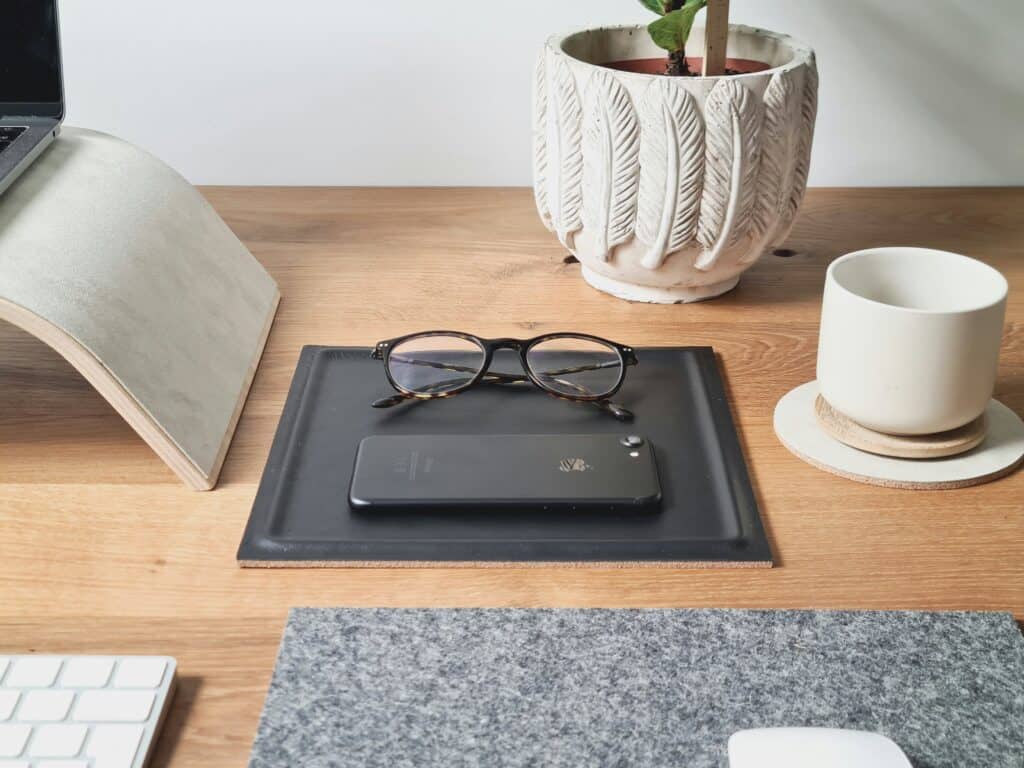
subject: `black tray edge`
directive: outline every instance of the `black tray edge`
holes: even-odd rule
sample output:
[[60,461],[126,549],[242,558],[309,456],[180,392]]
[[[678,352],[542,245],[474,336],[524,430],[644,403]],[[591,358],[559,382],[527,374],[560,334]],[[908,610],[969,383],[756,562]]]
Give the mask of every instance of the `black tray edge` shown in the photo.
[[722,462],[730,471],[731,489],[741,516],[742,533],[752,559],[773,563],[773,556],[754,493],[747,462],[740,442],[738,428],[732,414],[724,386],[724,366],[719,366],[719,358],[712,347],[699,347],[697,356],[701,369],[701,380],[707,392],[719,442],[723,452],[735,460]]
[[301,404],[313,363],[320,351],[328,347],[321,345],[303,345],[271,445],[257,491],[236,557],[239,562],[262,559],[269,553],[266,545],[272,544],[273,540],[263,535],[260,529],[265,529],[271,501],[275,495],[284,460],[291,444],[291,433],[297,422],[296,416]]

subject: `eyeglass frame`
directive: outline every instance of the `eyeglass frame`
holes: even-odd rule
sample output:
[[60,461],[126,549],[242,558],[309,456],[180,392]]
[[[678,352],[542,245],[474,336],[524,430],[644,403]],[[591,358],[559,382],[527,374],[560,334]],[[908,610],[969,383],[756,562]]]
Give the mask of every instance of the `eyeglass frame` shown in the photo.
[[[618,392],[625,380],[627,368],[639,364],[633,348],[598,336],[583,333],[563,332],[544,334],[525,339],[506,337],[488,339],[458,331],[434,330],[407,334],[378,342],[371,353],[370,358],[384,361],[385,376],[395,390],[409,397],[423,400],[438,399],[453,396],[479,384],[489,373],[493,376],[516,376],[512,374],[493,374],[489,371],[495,352],[501,349],[512,349],[518,352],[523,370],[530,382],[545,393],[563,400],[578,402],[599,402],[608,400]],[[411,339],[435,336],[457,337],[476,344],[484,354],[483,363],[472,379],[456,388],[436,393],[416,392],[400,385],[391,374],[389,360],[394,348]],[[616,351],[620,362],[620,371],[618,381],[609,391],[598,395],[570,395],[552,390],[549,386],[544,385],[531,369],[527,357],[530,350],[539,343],[562,338],[579,339],[604,345]]]

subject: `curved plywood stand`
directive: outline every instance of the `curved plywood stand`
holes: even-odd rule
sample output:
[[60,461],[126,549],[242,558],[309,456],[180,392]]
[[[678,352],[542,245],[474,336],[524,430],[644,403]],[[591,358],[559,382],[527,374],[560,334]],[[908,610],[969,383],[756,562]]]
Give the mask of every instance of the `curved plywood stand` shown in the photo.
[[0,199],[0,317],[34,335],[65,357],[110,403],[190,488],[207,491],[215,484],[262,351],[280,298],[276,284],[194,187],[156,158],[116,138],[90,131],[68,129]]

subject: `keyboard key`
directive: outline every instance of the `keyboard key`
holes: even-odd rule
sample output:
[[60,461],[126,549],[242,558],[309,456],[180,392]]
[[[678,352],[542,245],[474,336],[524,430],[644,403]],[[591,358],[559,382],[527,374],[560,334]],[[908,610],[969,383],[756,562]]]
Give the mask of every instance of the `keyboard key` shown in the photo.
[[106,686],[114,666],[114,659],[96,657],[70,658],[65,665],[64,673],[61,679],[61,686],[67,688],[98,688]]
[[61,659],[50,657],[23,657],[15,661],[4,683],[6,688],[46,688],[52,686],[55,681],[61,665]]
[[61,725],[43,725],[37,727],[29,751],[30,757],[74,757],[80,752],[88,730],[86,725]]
[[94,759],[94,768],[131,768],[144,731],[143,726],[109,725],[94,726],[85,754]]
[[0,721],[4,721],[10,719],[21,695],[19,691],[13,690],[0,690]]
[[19,721],[59,722],[66,718],[74,696],[73,691],[61,690],[31,690],[26,692],[18,716]]
[[0,757],[17,757],[21,755],[31,732],[31,726],[26,724],[0,724]]
[[136,768],[145,758],[158,734],[159,721],[167,708],[177,662],[165,657],[135,656],[76,656],[12,655],[0,657],[0,768]]
[[118,722],[143,722],[148,719],[156,696],[154,692],[133,691],[89,690],[81,693],[74,708],[73,719],[77,721]]
[[163,679],[167,664],[166,660],[159,658],[140,658],[124,658],[118,666],[113,685],[117,688],[155,688],[159,687]]

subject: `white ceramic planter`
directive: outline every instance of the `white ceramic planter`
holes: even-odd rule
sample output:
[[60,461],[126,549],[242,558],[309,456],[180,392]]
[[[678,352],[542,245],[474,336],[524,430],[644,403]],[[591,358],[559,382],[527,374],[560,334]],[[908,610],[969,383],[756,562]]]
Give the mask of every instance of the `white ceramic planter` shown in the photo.
[[[818,79],[813,51],[787,36],[741,26],[731,26],[728,45],[729,58],[760,60],[771,67],[763,72],[721,77],[673,78],[608,69],[602,63],[664,56],[641,25],[586,30],[550,38],[538,59],[534,91],[534,189],[542,221],[582,263],[584,278],[597,289],[634,301],[689,303],[729,291],[762,252],[786,239],[805,191],[816,111]],[[703,40],[703,29],[694,29],[690,40]]]

